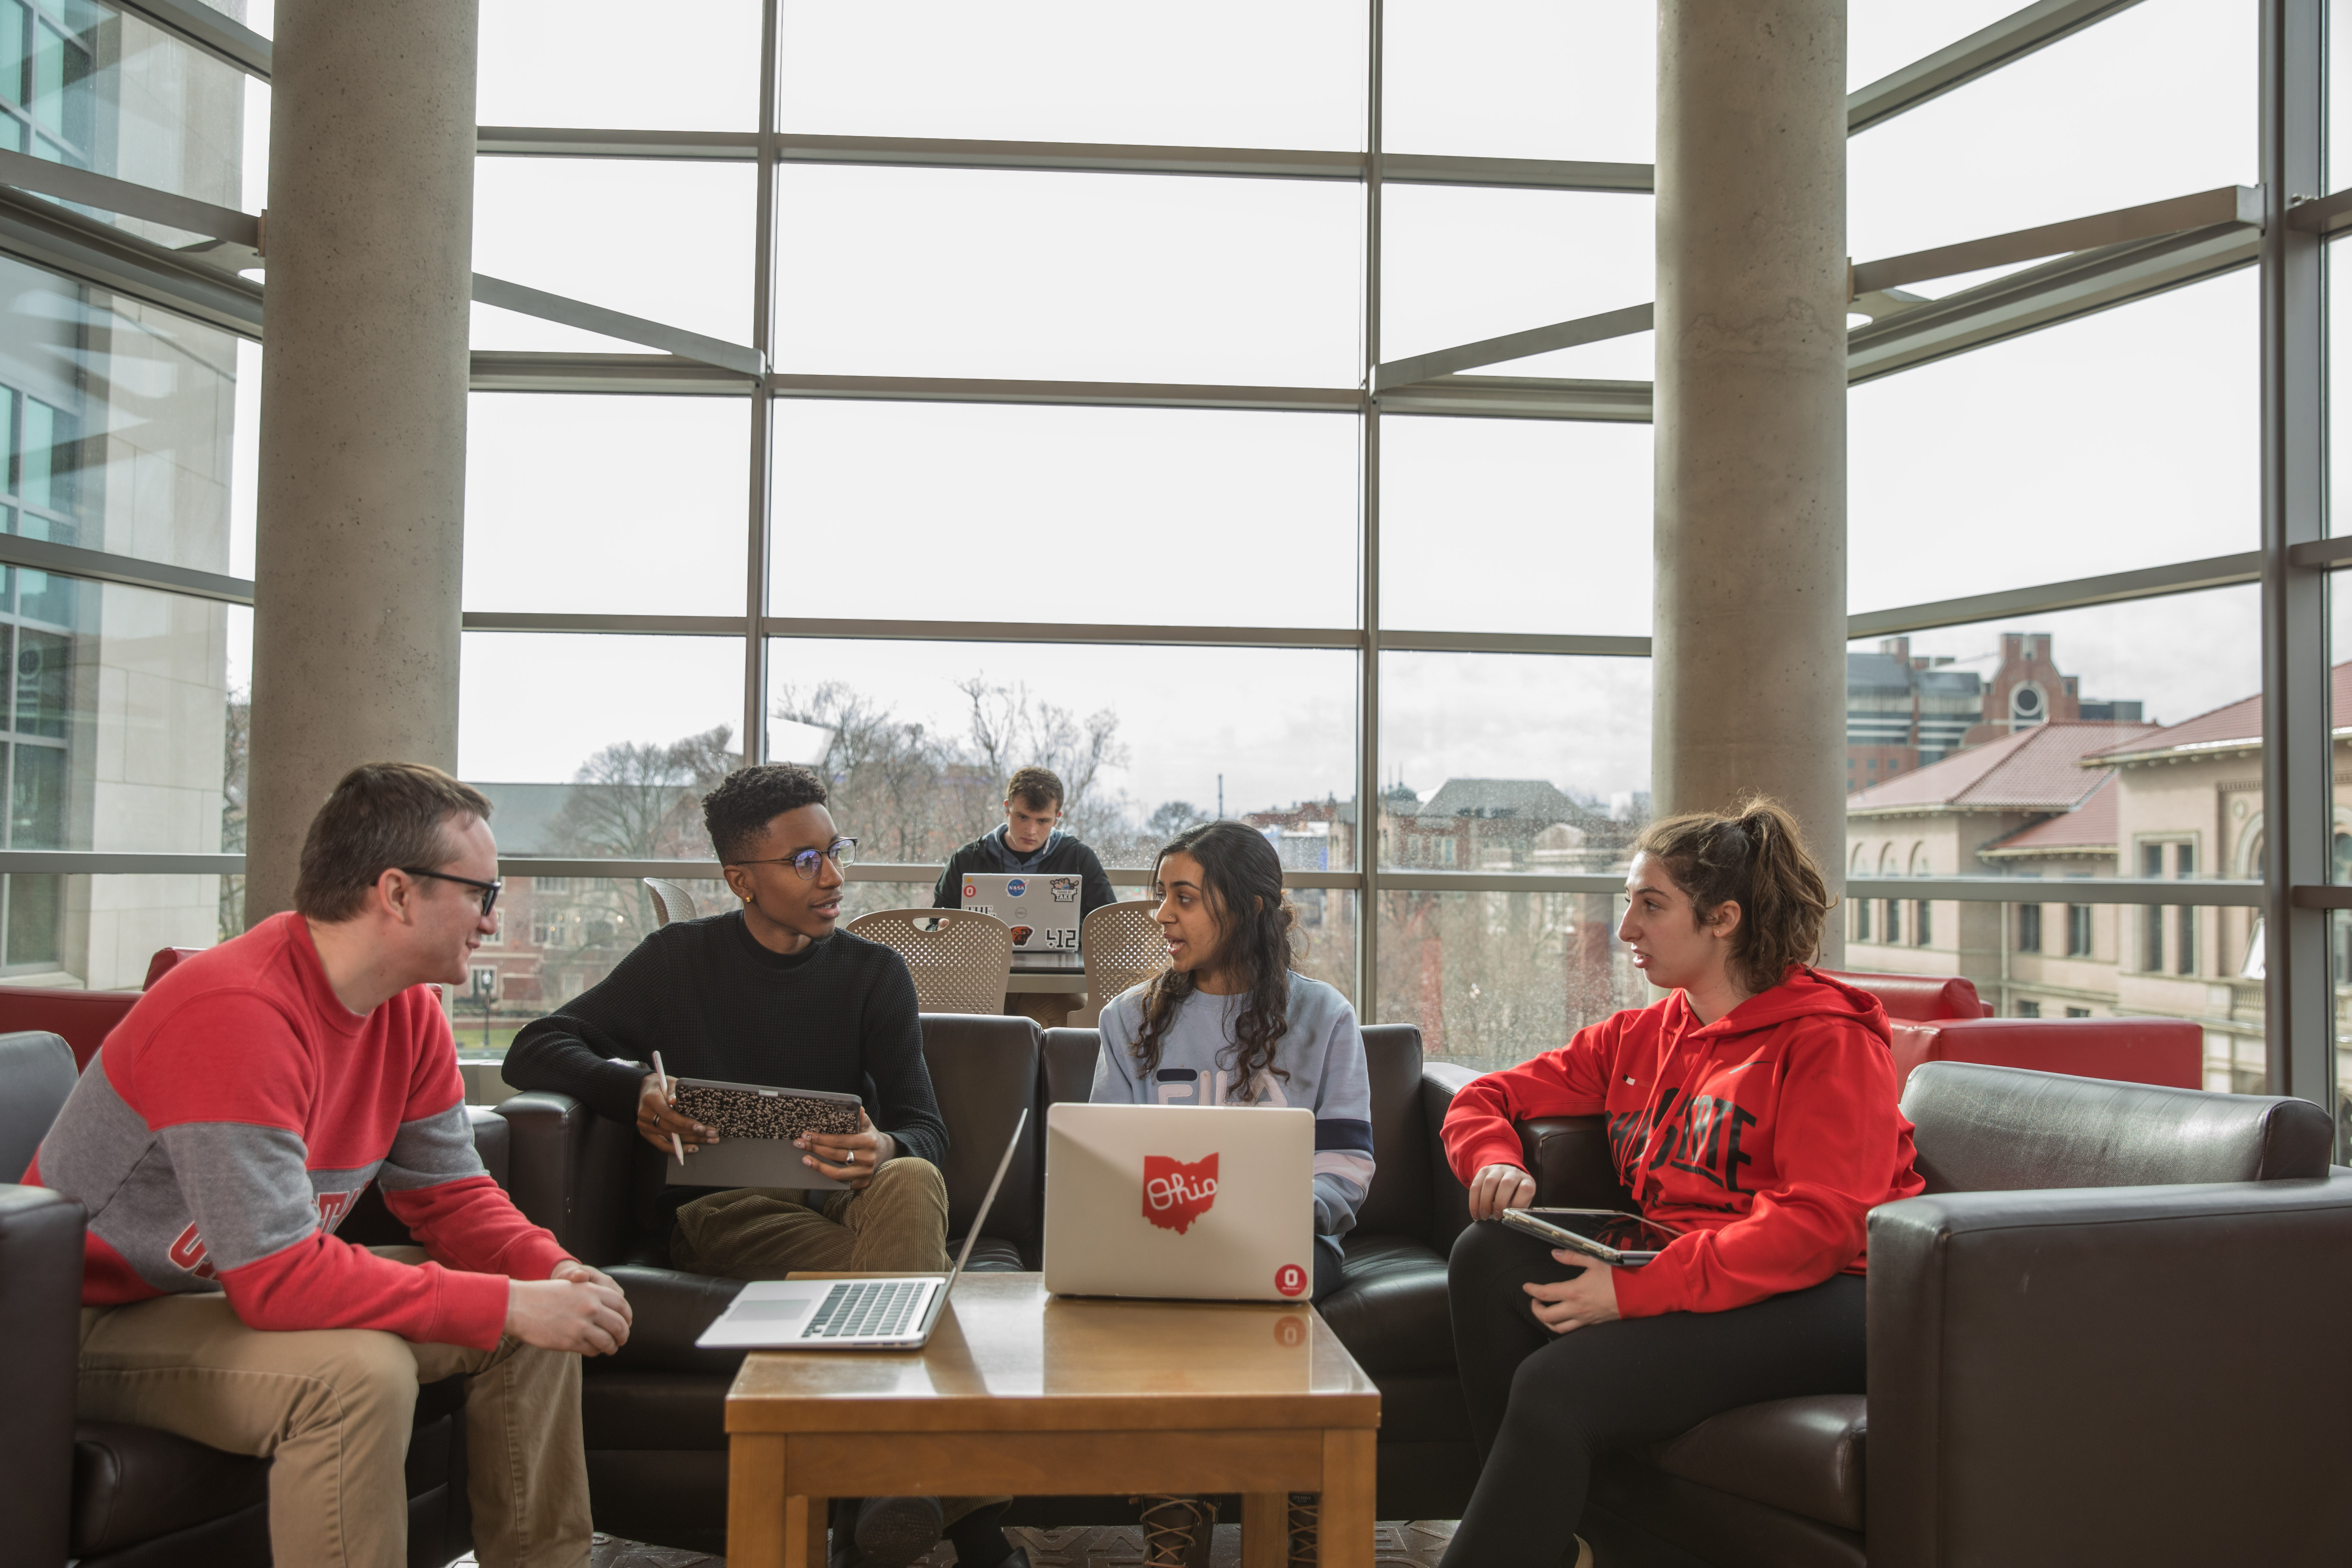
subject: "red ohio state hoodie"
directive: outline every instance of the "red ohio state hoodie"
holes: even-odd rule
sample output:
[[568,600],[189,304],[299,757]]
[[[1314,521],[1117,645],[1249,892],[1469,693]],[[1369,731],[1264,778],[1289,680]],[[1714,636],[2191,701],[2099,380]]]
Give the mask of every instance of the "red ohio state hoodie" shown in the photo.
[[1567,1046],[1519,1067],[1477,1079],[1456,1094],[1442,1131],[1451,1165],[1466,1184],[1485,1165],[1525,1163],[1515,1123],[1535,1117],[1606,1114],[1614,1165],[1644,1215],[1685,1231],[1647,1266],[1615,1272],[1618,1308],[1624,1317],[1728,1310],[1865,1268],[1866,1215],[1874,1205],[1920,1194],[1925,1183],[1914,1168],[1913,1127],[1898,1110],[1886,1015],[1875,997],[1802,966],[1711,1025],[1702,1025],[1681,990],[1648,1008],[1625,1011],[1578,1032]]

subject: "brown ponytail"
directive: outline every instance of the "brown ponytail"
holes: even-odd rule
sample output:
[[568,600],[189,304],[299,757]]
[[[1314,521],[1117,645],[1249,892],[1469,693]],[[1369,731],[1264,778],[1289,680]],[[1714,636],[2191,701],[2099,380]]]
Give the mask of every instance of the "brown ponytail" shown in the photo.
[[1634,848],[1658,861],[1689,899],[1700,924],[1711,924],[1720,905],[1735,901],[1744,913],[1728,958],[1736,980],[1753,994],[1779,984],[1792,964],[1810,963],[1818,953],[1830,901],[1825,880],[1806,847],[1795,819],[1775,801],[1756,796],[1741,803],[1731,816],[1697,812],[1654,822],[1639,836]]

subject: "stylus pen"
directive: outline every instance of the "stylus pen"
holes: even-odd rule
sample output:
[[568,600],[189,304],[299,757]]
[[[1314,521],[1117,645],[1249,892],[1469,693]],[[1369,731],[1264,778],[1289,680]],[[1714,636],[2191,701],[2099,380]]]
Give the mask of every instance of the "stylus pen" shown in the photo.
[[[656,1050],[652,1055],[653,1064],[657,1079],[657,1085],[666,1101],[670,1094],[669,1083],[659,1051]],[[669,1136],[677,1163],[682,1166],[686,1163],[681,1141],[676,1132],[672,1131]]]

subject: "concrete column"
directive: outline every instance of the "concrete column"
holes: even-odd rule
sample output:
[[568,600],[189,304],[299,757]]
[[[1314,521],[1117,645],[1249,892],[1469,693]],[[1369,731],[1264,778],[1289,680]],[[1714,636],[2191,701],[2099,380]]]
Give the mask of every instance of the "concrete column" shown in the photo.
[[1661,0],[1659,32],[1654,808],[1660,814],[1723,807],[1751,791],[1774,795],[1794,812],[1837,887],[1843,862],[1845,570],[1845,0]]
[[259,468],[247,921],[289,907],[303,829],[335,780],[354,764],[383,759],[456,767],[475,132],[477,0],[280,0],[276,14]]

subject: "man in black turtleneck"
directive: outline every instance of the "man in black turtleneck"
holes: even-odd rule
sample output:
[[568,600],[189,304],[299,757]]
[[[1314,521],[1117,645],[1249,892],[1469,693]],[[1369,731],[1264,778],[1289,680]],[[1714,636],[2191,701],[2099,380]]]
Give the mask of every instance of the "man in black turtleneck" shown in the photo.
[[995,874],[1076,875],[1081,878],[1080,918],[1117,898],[1097,854],[1086,845],[1060,829],[1065,796],[1064,784],[1055,773],[1043,767],[1026,766],[1016,771],[1008,784],[1004,823],[954,852],[935,887],[934,908],[961,908],[961,881],[969,873]]
[[[781,1279],[793,1270],[944,1272],[947,1197],[940,1170],[949,1142],[923,1058],[916,988],[905,961],[891,949],[835,929],[853,840],[837,836],[822,780],[805,767],[777,763],[737,770],[703,801],[705,824],[740,909],[655,931],[601,983],[517,1035],[502,1073],[516,1089],[559,1090],[640,1131],[637,1211],[679,1269],[740,1279]],[[648,1065],[658,1049],[670,1075],[856,1094],[865,1102],[859,1132],[805,1138],[803,1163],[848,1187],[812,1207],[788,1189],[701,1190],[663,1184],[674,1133],[690,1156],[718,1136],[678,1112]],[[859,1503],[851,1532],[866,1568],[897,1568],[929,1551],[942,1531],[941,1499],[875,1497]],[[988,1568],[1011,1555],[990,1505],[962,1520],[954,1532],[962,1563]],[[987,1500],[947,1500],[950,1518]]]

